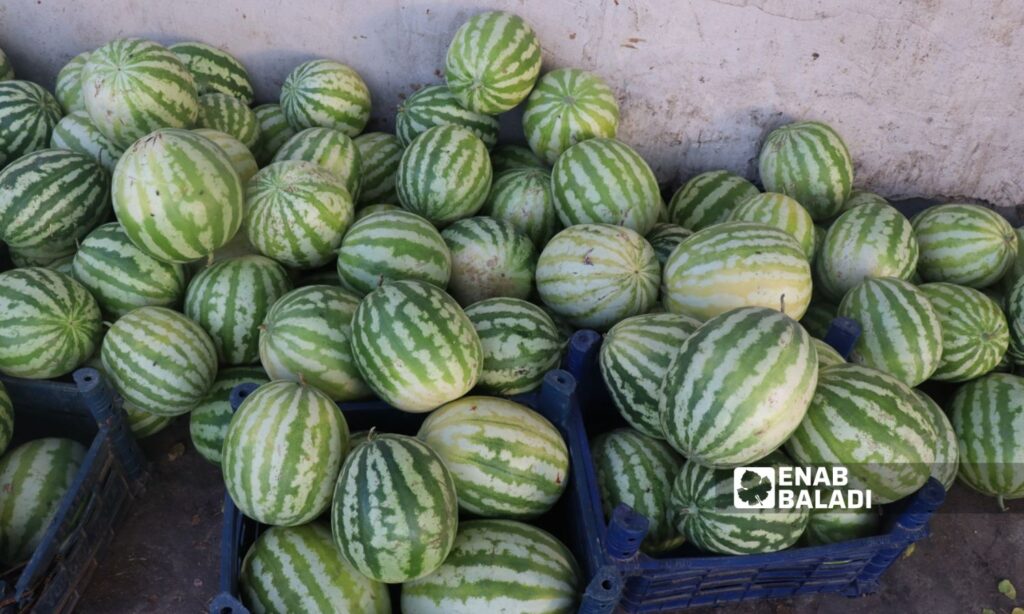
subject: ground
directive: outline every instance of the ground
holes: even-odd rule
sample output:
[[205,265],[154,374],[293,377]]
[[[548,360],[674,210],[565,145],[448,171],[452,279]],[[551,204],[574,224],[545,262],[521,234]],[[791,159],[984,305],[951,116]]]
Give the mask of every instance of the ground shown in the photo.
[[[190,444],[187,419],[180,419],[168,429],[141,443],[152,464],[146,495],[118,532],[77,609],[84,613],[204,613],[217,591],[223,487],[218,469],[201,458]],[[1024,597],[1024,556],[1020,556],[1024,535],[1024,503],[1014,503],[1010,512],[998,512],[994,500],[979,496],[958,483],[951,492],[946,506],[932,521],[932,537],[919,543],[912,555],[900,561],[885,575],[879,593],[854,600],[832,595],[703,610],[693,612],[738,612],[746,614],[831,614],[837,612],[852,614],[898,613],[903,614],[981,613],[983,607],[1001,614],[1009,614],[1015,605],[1024,605],[1024,598],[1015,604],[998,593],[996,586],[1001,579],[1010,578]]]

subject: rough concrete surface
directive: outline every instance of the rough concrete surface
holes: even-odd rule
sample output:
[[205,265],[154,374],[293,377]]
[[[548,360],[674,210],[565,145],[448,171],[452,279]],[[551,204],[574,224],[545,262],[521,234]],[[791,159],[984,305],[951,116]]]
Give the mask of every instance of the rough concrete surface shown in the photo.
[[969,195],[1006,206],[1024,203],[1020,163],[1024,156],[1024,72],[1019,59],[1024,56],[1024,4],[1018,0],[689,0],[492,0],[432,2],[421,0],[308,0],[300,3],[260,0],[244,2],[108,0],[6,0],[0,4],[0,42],[21,75],[51,85],[60,66],[75,54],[119,36],[145,36],[167,43],[197,38],[237,55],[249,69],[261,100],[274,100],[287,73],[300,62],[315,57],[332,57],[350,64],[363,75],[373,94],[376,125],[389,128],[399,101],[423,85],[442,81],[445,51],[453,33],[468,16],[491,7],[514,11],[531,21],[543,44],[545,68],[576,66],[596,71],[617,91],[622,107],[621,138],[639,148],[663,182],[672,185],[704,169],[728,168],[754,176],[758,143],[770,128],[794,119],[823,119],[839,129],[857,161],[857,183],[892,197]]

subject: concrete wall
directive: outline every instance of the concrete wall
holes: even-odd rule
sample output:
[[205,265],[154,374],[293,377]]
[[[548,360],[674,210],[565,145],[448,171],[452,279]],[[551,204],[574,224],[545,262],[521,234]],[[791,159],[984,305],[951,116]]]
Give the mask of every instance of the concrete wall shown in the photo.
[[[618,92],[623,114],[620,136],[648,158],[662,182],[674,185],[701,170],[724,167],[755,176],[758,142],[770,128],[799,117],[829,121],[845,138],[857,163],[856,183],[892,197],[969,195],[1001,205],[1024,204],[1024,28],[1024,3],[1017,0],[867,0],[863,1],[769,0],[491,0],[435,2],[416,0],[257,0],[225,2],[214,0],[4,0],[0,7],[0,42],[21,75],[51,86],[57,71],[72,55],[118,36],[144,36],[168,43],[192,38],[217,45],[238,56],[250,71],[260,100],[274,99],[285,76],[298,62],[321,55],[349,63],[363,75],[373,94],[376,126],[389,129],[399,100],[421,86],[442,80],[445,49],[454,30],[470,15],[492,6],[516,12],[531,21],[543,43],[545,67],[576,66],[596,71]],[[504,123],[514,137],[515,117]]]

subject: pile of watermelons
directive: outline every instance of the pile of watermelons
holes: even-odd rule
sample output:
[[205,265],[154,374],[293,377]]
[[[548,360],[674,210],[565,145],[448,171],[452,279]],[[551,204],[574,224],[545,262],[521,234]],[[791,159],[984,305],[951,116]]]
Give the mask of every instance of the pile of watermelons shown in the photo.
[[[596,434],[593,453],[606,510],[624,501],[652,520],[644,550],[657,556],[688,542],[709,553],[744,554],[842,540],[878,530],[875,512],[739,511],[732,508],[731,468],[746,465],[847,466],[851,488],[871,488],[876,505],[906,497],[933,475],[949,487],[955,478],[1001,500],[1024,497],[1024,378],[1010,373],[1024,366],[1024,256],[1020,234],[992,210],[969,204],[942,204],[907,220],[881,196],[855,189],[849,151],[833,128],[815,121],[784,125],[767,135],[760,152],[760,188],[728,170],[694,176],[665,203],[649,165],[616,135],[620,115],[614,91],[596,74],[568,67],[541,73],[541,48],[532,28],[514,14],[492,12],[475,15],[458,30],[447,53],[445,81],[409,96],[397,113],[395,134],[365,133],[371,94],[355,70],[327,58],[302,63],[283,82],[279,103],[256,105],[244,66],[209,44],[120,39],[75,57],[59,74],[55,95],[16,76],[0,52],[0,235],[16,268],[0,273],[0,373],[19,378],[58,378],[83,365],[100,367],[118,391],[137,437],[150,435],[187,413],[196,450],[221,467],[228,491],[244,514],[273,526],[253,545],[242,571],[243,596],[254,612],[391,611],[386,584],[402,583],[403,612],[559,612],[572,610],[584,579],[566,546],[529,522],[554,506],[570,478],[567,446],[550,421],[505,397],[533,390],[560,360],[573,329],[604,331],[599,369],[627,428]],[[29,557],[85,451],[78,444],[52,439],[24,443],[0,459],[0,563],[11,566]],[[379,431],[352,433],[336,403],[375,397],[407,412],[431,412],[416,438]],[[837,314],[859,321],[863,332],[848,362],[820,339]],[[498,143],[498,115],[522,104],[525,146]],[[933,379],[959,385],[944,409],[914,387]],[[9,401],[0,388],[0,450],[16,430]],[[262,384],[232,416],[228,394],[244,381]]]

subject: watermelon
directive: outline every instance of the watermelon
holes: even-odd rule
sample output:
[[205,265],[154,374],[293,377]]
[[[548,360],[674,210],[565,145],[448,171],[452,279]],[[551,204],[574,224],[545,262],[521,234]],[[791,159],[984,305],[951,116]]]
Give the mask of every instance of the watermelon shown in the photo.
[[492,150],[490,156],[494,175],[511,170],[529,168],[548,170],[548,165],[527,147],[516,145],[505,144],[497,146]]
[[15,73],[13,67],[10,63],[5,53],[0,48],[0,81],[11,80],[15,78]]
[[169,416],[162,416],[143,411],[130,404],[124,404],[123,407],[127,420],[127,424],[133,436],[137,439],[142,439],[154,435],[168,426],[174,418]]
[[953,398],[950,408],[951,423],[959,441],[960,479],[971,488],[983,494],[997,498],[1000,508],[1005,509],[1003,500],[1024,498],[1024,377],[1007,374],[990,374],[962,385]]
[[259,359],[259,329],[272,306],[283,295],[292,289],[292,283],[283,267],[271,259],[256,254],[219,261],[200,271],[189,284],[184,303],[184,313],[203,328],[213,341],[221,364],[232,366],[251,364]]
[[486,147],[482,141],[469,130],[458,126],[444,125],[430,128],[418,136],[403,152],[396,178],[398,197],[404,208],[424,217],[436,225],[443,226],[460,219],[474,215],[483,205],[490,189],[492,174]]
[[668,221],[696,232],[713,225],[724,222],[728,219],[732,211],[741,203],[758,194],[758,190],[753,184],[742,177],[726,170],[716,170],[702,173],[692,178],[677,190],[668,204]]
[[868,277],[892,277],[908,280],[917,267],[919,252],[918,244],[909,221],[893,207],[883,203],[865,203],[842,214],[829,228],[820,249],[820,257],[815,261],[816,289],[830,301],[839,303],[847,292]]
[[371,393],[360,375],[354,361],[351,345],[351,324],[361,296],[343,288],[321,285],[312,285],[289,292],[274,303],[260,328],[259,343],[260,360],[270,377],[276,380],[304,381],[322,391],[336,401],[348,401],[366,397]]
[[187,271],[183,265],[163,262],[152,257],[133,245],[121,225],[114,222],[99,226],[84,239],[74,257],[73,265],[74,277],[92,293],[102,310],[115,320],[138,307],[146,306],[179,307],[182,301],[187,284]]
[[522,18],[510,13],[499,11],[491,11],[474,15],[457,30],[447,51],[445,71],[446,83],[463,107],[474,112],[495,116],[511,109],[527,98],[537,79],[541,66],[541,47],[534,31]]
[[11,401],[2,382],[0,382],[0,457],[5,452],[12,439],[14,424],[14,409]]
[[443,125],[452,125],[466,128],[475,134],[489,150],[497,143],[499,128],[498,120],[492,116],[468,110],[460,104],[457,97],[445,85],[432,85],[419,90],[399,105],[395,122],[396,133],[403,146],[407,146],[418,136],[431,127]]
[[162,307],[140,307],[123,316],[112,325],[104,338],[102,348],[102,365],[112,384],[125,400],[141,410],[157,415],[172,416],[187,413],[195,407],[208,391],[214,380],[217,369],[217,357],[215,345],[208,335],[198,324],[178,313]]
[[72,248],[109,214],[108,198],[110,191],[109,175],[97,162],[87,155],[60,149],[42,149],[27,155],[10,164],[0,172],[0,238],[9,245],[18,248],[30,248],[61,253]]
[[87,453],[86,447],[71,439],[43,438],[24,443],[0,459],[0,490],[5,494],[0,500],[0,562],[9,569],[27,561],[41,542],[47,529],[57,513],[59,505],[70,488]]
[[665,442],[628,428],[621,428],[596,436],[590,445],[604,512],[608,518],[617,505],[624,503],[649,519],[649,531],[640,548],[648,554],[660,554],[674,549],[684,543],[684,538],[673,525],[670,506],[671,481],[683,465],[683,459]]
[[660,386],[672,358],[686,339],[700,326],[700,322],[684,315],[665,313],[636,315],[623,320],[607,331],[600,349],[599,360],[600,372],[615,405],[628,424],[646,436],[664,439],[660,418],[659,407]]
[[894,278],[867,278],[848,292],[839,307],[839,315],[856,320],[861,326],[862,332],[849,358],[852,362],[875,368],[890,374],[910,386],[916,386],[930,377],[940,365],[943,351],[943,337],[941,321],[927,295],[908,282]]
[[475,386],[483,368],[483,354],[480,340],[471,322],[453,298],[435,286],[420,281],[404,280],[384,284],[366,296],[357,309],[352,324],[352,351],[363,379],[380,398],[399,409],[412,412],[425,412],[464,395]]
[[848,197],[840,210],[844,212],[854,208],[865,204],[882,205],[889,205],[888,201],[880,195],[867,191],[856,189],[852,189]]
[[812,337],[819,339],[824,339],[830,327],[832,322],[838,314],[838,306],[824,300],[817,298],[812,298],[804,315],[799,321]]
[[814,257],[812,262],[817,260],[821,252],[827,233],[827,229],[817,224],[814,227]]
[[354,221],[358,221],[365,217],[376,213],[388,211],[404,211],[401,207],[397,205],[383,203],[364,206],[356,210],[354,218]]
[[242,101],[228,94],[220,93],[210,93],[199,96],[199,111],[196,126],[202,128],[208,128],[229,134],[244,144],[248,149],[256,145],[259,133],[259,122],[254,112]]
[[373,213],[355,222],[345,236],[338,251],[337,271],[343,285],[361,295],[367,294],[385,282],[403,280],[418,280],[443,288],[447,287],[451,273],[451,257],[450,250],[439,232],[429,221],[411,212],[398,210]]
[[89,50],[74,56],[68,63],[64,65],[58,73],[55,86],[55,96],[66,114],[70,114],[76,111],[84,111],[85,107],[82,91],[82,72],[90,54]]
[[529,392],[540,386],[547,371],[558,366],[566,342],[550,316],[539,307],[520,299],[500,297],[482,300],[467,307],[465,311],[480,339],[483,353],[483,369],[478,382],[479,389],[485,393],[507,396]]
[[476,520],[461,523],[451,553],[440,568],[430,575],[402,585],[401,608],[403,614],[477,614],[483,612],[499,613],[568,614],[575,612],[582,587],[581,573],[570,551],[558,539],[541,529],[513,520]]
[[33,379],[47,379],[66,374],[78,367],[93,354],[102,336],[102,324],[100,310],[95,300],[85,287],[67,275],[46,268],[22,268],[0,273],[0,348],[0,372],[10,376]]
[[535,301],[541,308],[551,319],[555,326],[561,339],[567,344],[569,340],[576,331],[576,328],[564,318],[549,307],[541,302]]
[[512,224],[487,217],[474,217],[457,221],[441,233],[451,253],[452,267],[448,291],[461,305],[466,306],[482,300],[501,296],[525,299],[531,295],[538,254],[528,236],[519,232]]
[[118,147],[127,148],[135,141],[158,129],[165,128],[191,128],[199,115],[199,103],[195,84],[188,69],[173,52],[154,42],[135,38],[114,39],[91,53],[81,75],[84,106],[97,128]]
[[806,258],[810,263],[814,258],[814,224],[809,214],[797,201],[783,194],[768,192],[755,195],[741,202],[733,210],[728,219],[732,221],[756,222],[781,229],[791,235],[799,244]]
[[222,452],[222,471],[227,491],[241,512],[261,523],[285,526],[296,526],[313,520],[329,507],[334,483],[346,454],[349,434],[345,417],[327,395],[310,386],[287,381],[276,381],[260,386],[245,399],[232,417],[225,436]]
[[942,343],[941,360],[931,377],[936,380],[961,382],[976,378],[992,370],[1006,353],[1009,342],[1009,331],[1006,318],[998,304],[981,292],[967,287],[941,282],[919,285],[919,290],[925,294],[933,306],[940,323]]
[[216,93],[228,95],[237,99],[247,106],[253,102],[254,93],[247,71],[238,60],[226,52],[213,46],[198,42],[181,42],[168,47],[186,67],[192,75],[198,95]]
[[371,102],[368,88],[358,73],[348,66],[329,59],[318,59],[302,63],[291,72],[281,87],[280,101],[281,107],[288,122],[294,130],[299,131],[306,128],[317,127],[335,128],[351,138],[357,135],[364,129],[369,117]]
[[550,173],[543,169],[527,168],[507,170],[495,176],[486,202],[480,213],[511,224],[520,232],[526,235],[533,243],[535,247],[543,247],[561,227],[552,198]]
[[684,314],[703,321],[736,308],[746,306],[766,307],[782,311],[795,319],[800,319],[806,311],[811,297],[812,282],[810,266],[800,245],[791,235],[777,228],[752,222],[726,222],[698,231],[673,251],[664,267],[662,297],[665,307],[671,312]]
[[914,394],[923,406],[923,412],[931,422],[937,436],[937,445],[934,452],[935,456],[931,469],[930,476],[941,482],[947,491],[951,488],[958,472],[959,464],[959,445],[957,435],[947,415],[933,399],[921,391],[913,390]]
[[259,171],[250,181],[246,189],[247,222],[246,231],[251,244],[261,253],[291,267],[305,269],[317,268],[331,261],[353,217],[353,201],[341,178],[315,163],[298,160],[288,160],[273,163]]
[[851,190],[853,179],[853,167],[850,155],[844,142],[834,129],[822,122],[806,121],[789,124],[773,130],[764,141],[758,159],[760,178],[767,192],[778,192],[793,198],[807,210],[815,221],[827,220],[839,213]]
[[619,107],[614,93],[602,79],[594,74],[577,68],[564,68],[551,71],[541,77],[527,100],[523,118],[523,129],[531,149],[548,164],[554,164],[561,154],[575,144],[590,138],[615,138],[619,120]]
[[496,397],[468,396],[443,406],[430,414],[420,427],[417,437],[439,455],[452,475],[460,509],[468,513],[487,518],[530,519],[547,512],[560,498],[568,483],[569,461],[568,449],[559,431],[542,415],[518,403]]
[[660,269],[653,248],[637,233],[628,228],[602,224],[583,224],[570,227],[560,232],[545,246],[538,259],[536,277],[538,294],[546,305],[577,327],[605,330],[624,318],[647,312],[657,299]]
[[152,133],[134,143],[122,156],[115,169],[111,191],[114,209],[119,221],[134,244],[154,257],[165,262],[184,263],[202,258],[228,243],[235,235],[241,225],[243,213],[243,193],[240,181],[227,154],[212,141],[188,130],[164,129]]
[[947,282],[978,288],[989,286],[1004,276],[1013,266],[1019,247],[1017,234],[1005,219],[996,212],[977,205],[965,204],[945,204],[925,210],[912,220],[914,232],[920,247],[918,270],[925,281]]
[[872,504],[883,504],[898,500],[918,490],[928,479],[940,441],[924,404],[907,385],[889,374],[856,364],[844,364],[827,367],[819,374],[817,390],[804,419],[786,444],[786,451],[801,466],[844,466],[848,471],[850,489],[872,490]]
[[298,132],[289,125],[280,104],[264,104],[255,107],[253,111],[256,116],[259,128],[257,142],[251,149],[254,156],[261,167],[269,164],[280,147]]
[[392,612],[390,598],[386,585],[371,580],[361,575],[341,557],[333,542],[329,529],[317,522],[292,527],[273,527],[261,534],[245,556],[239,576],[240,593],[248,609],[255,614],[286,614],[304,612],[349,612],[363,614],[388,614]]
[[223,369],[217,375],[212,386],[191,412],[189,427],[191,440],[197,452],[208,461],[219,466],[222,460],[222,449],[234,411],[231,406],[230,397],[233,390],[236,386],[246,383],[262,385],[270,382],[269,376],[261,368],[248,366]]
[[602,223],[626,227],[643,235],[647,233],[657,221],[661,200],[656,178],[647,163],[631,148],[618,140],[607,138],[591,138],[568,148],[558,159],[552,171],[552,193],[559,218],[563,225]]
[[1006,313],[1008,321],[1010,341],[1007,355],[1014,364],[1024,366],[1024,277],[1016,282],[1006,300]]
[[844,542],[877,534],[881,527],[881,518],[876,508],[848,510],[835,508],[826,510],[811,510],[806,530],[803,536],[803,541],[809,546]]
[[72,112],[61,119],[54,128],[51,134],[50,147],[57,149],[66,149],[87,155],[97,161],[108,173],[112,173],[119,158],[123,154],[123,150],[112,143],[96,128],[88,114],[83,109]]
[[[792,546],[799,540],[808,524],[809,510],[802,507],[787,509],[739,509],[734,506],[733,495],[741,486],[735,482],[733,470],[708,468],[690,460],[685,463],[673,482],[670,501],[671,515],[678,531],[690,542],[702,550],[718,554],[739,555],[775,552]],[[782,452],[776,451],[752,465],[778,468],[793,465]]]
[[274,163],[285,160],[303,160],[320,165],[340,179],[352,198],[354,204],[360,193],[362,174],[362,162],[361,155],[353,140],[340,131],[335,129],[315,127],[300,131],[285,142],[278,150],[273,159]]
[[372,432],[368,439],[355,447],[345,461],[337,481],[331,512],[333,538],[344,558],[365,576],[380,582],[399,583],[423,577],[441,566],[454,544],[458,522],[458,511],[455,484],[441,457],[428,446],[413,437],[389,434],[375,436]]
[[372,132],[359,135],[353,139],[358,150],[361,163],[360,190],[358,196],[358,205],[363,206],[377,204],[395,204],[399,203],[396,187],[397,172],[404,148],[397,136],[380,132]]
[[677,225],[669,223],[659,222],[648,232],[645,238],[651,245],[654,250],[659,263],[663,268],[666,263],[668,258],[677,246],[692,235],[692,231]]
[[255,158],[248,147],[236,138],[224,132],[207,128],[199,128],[192,131],[212,141],[228,156],[232,167],[238,175],[243,186],[257,173],[258,167]]
[[74,247],[55,251],[47,248],[45,245],[37,248],[16,248],[8,246],[8,254],[12,263],[15,268],[26,268],[33,267],[52,268],[54,264],[62,261],[68,257],[74,255],[75,251]]
[[830,345],[818,338],[811,338],[817,351],[819,369],[836,364],[842,364],[847,361]]
[[[34,83],[26,81],[0,80],[0,169],[24,155],[45,147],[49,143],[52,131],[62,116],[61,107],[49,92]],[[0,64],[0,72],[4,68]]]

